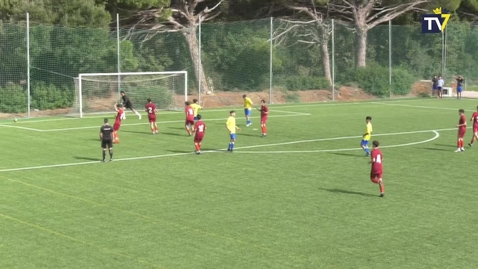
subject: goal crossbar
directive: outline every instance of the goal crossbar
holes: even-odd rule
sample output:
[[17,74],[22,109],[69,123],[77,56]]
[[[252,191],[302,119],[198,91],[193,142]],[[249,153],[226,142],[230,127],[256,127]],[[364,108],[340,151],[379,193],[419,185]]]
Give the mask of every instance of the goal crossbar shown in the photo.
[[185,84],[184,95],[185,101],[187,101],[188,89],[188,76],[187,71],[166,71],[162,72],[158,71],[159,72],[125,72],[117,73],[119,72],[111,73],[82,73],[77,76],[78,81],[78,85],[79,91],[78,90],[79,112],[79,117],[82,118],[83,116],[83,108],[82,110],[83,105],[82,98],[83,100],[82,91],[82,79],[86,77],[103,76],[118,76],[118,84],[122,83],[121,82],[121,76],[136,75],[136,76],[141,75],[175,75],[180,74],[184,75],[184,86]]

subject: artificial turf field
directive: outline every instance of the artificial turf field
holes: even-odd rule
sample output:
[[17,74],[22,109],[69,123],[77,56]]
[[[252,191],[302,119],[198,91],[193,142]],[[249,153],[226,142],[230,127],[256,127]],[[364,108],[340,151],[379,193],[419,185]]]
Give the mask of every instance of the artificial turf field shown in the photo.
[[[253,112],[253,126],[245,128],[241,109],[237,108],[237,121],[242,130],[238,134],[235,153],[227,153],[228,135],[224,125],[229,109],[201,110],[207,129],[202,155],[195,155],[193,142],[183,127],[183,113],[165,111],[158,117],[160,134],[153,136],[144,117],[141,121],[130,112],[119,131],[121,143],[114,146],[115,162],[100,164],[101,153],[98,133],[103,119],[97,116],[83,119],[49,118],[0,122],[2,157],[0,165],[0,268],[324,268],[476,268],[478,243],[478,183],[477,176],[478,144],[462,153],[455,153],[458,116],[458,108],[464,108],[468,118],[476,108],[478,100],[456,100],[414,99],[370,102],[272,105],[268,124],[268,137],[261,138],[257,111]],[[386,197],[380,199],[378,186],[370,182],[368,159],[359,147],[367,115],[373,116],[373,138],[380,141],[384,158],[384,178]],[[465,139],[468,144],[472,132],[469,128]]]

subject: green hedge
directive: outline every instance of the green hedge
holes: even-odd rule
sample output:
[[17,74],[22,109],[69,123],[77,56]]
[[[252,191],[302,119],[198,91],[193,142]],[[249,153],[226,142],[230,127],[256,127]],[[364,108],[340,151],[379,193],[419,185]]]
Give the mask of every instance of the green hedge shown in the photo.
[[59,88],[56,87],[52,84],[47,85],[45,82],[40,82],[33,85],[31,89],[31,108],[42,110],[51,109],[66,108],[71,107],[74,97],[74,92],[65,87]]
[[394,95],[405,95],[410,93],[413,84],[416,78],[407,70],[403,68],[396,68],[392,70],[392,84],[390,90],[389,79],[389,70],[387,67],[383,67],[375,63],[371,63],[364,68],[350,69],[342,73],[337,79],[338,82],[342,84],[355,83],[367,93],[380,97],[389,95],[391,90]]
[[25,113],[27,110],[27,92],[22,86],[18,85],[8,85],[0,88],[0,112],[5,113]]
[[[43,82],[42,82],[31,85],[31,109],[36,109],[43,110],[50,109],[67,108],[72,106],[73,98],[73,91],[65,87],[59,89],[52,84],[48,85]],[[5,113],[27,113],[27,92],[26,88],[20,85],[8,85],[0,88],[0,112]]]
[[295,76],[289,76],[281,77],[279,76],[274,79],[275,86],[279,86],[284,88],[289,91],[311,90],[330,89],[331,87],[328,81],[325,77],[312,76],[300,75]]

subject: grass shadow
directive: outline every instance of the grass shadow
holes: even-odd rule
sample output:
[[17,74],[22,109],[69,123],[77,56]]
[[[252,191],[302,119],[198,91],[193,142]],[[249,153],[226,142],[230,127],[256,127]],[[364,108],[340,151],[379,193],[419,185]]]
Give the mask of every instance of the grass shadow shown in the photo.
[[375,195],[367,193],[352,191],[340,189],[334,189],[318,188],[329,192],[335,193],[348,194],[354,195],[358,195],[368,197],[380,197],[377,195]]

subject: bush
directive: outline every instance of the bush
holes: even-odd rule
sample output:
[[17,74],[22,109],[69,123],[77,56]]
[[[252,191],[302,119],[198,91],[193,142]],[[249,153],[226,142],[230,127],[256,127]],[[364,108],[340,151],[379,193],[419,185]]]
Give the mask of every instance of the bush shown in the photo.
[[7,86],[0,88],[0,112],[5,113],[23,113],[27,111],[27,92],[22,86],[18,85],[7,85]]
[[355,72],[355,80],[358,84],[360,88],[361,88],[366,92],[373,95],[378,96],[383,96],[388,95],[390,91],[389,86],[389,82],[388,77],[389,79],[388,69],[380,66],[377,64],[371,64],[366,67],[362,68],[358,68]]
[[290,77],[285,78],[285,85],[287,90],[294,91],[302,90],[321,89],[329,89],[330,87],[329,83],[327,79],[323,77],[301,76],[294,76]]
[[43,110],[50,109],[67,108],[72,106],[74,92],[65,87],[66,88],[58,88],[52,84],[47,85],[45,82],[40,82],[33,85],[31,89],[31,107],[36,109]]
[[398,95],[406,95],[410,93],[411,92],[411,88],[414,82],[415,82],[415,78],[408,70],[401,68],[397,68],[392,70],[392,90],[393,94]]
[[278,76],[274,78],[274,83],[275,87],[283,87],[289,91],[311,90],[322,89],[330,89],[331,87],[328,81],[325,77],[318,77],[302,75],[296,76]]
[[299,103],[301,102],[301,98],[300,94],[296,92],[291,92],[293,93],[286,93],[284,94],[284,98],[287,104],[288,103]]
[[[389,78],[389,70],[387,67],[383,67],[375,63],[371,63],[364,68],[359,68],[354,70],[350,69],[345,72],[339,77],[338,82],[344,84],[356,82],[361,89],[370,94],[381,97],[389,95],[390,91]],[[414,81],[414,77],[408,70],[401,68],[392,70],[392,92],[397,95],[404,95],[409,94]]]

